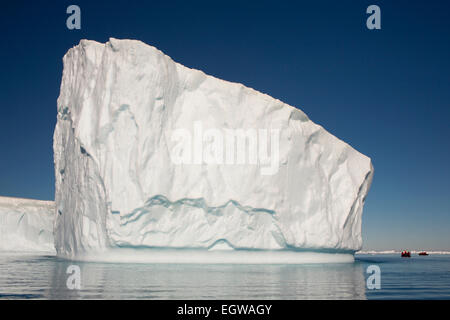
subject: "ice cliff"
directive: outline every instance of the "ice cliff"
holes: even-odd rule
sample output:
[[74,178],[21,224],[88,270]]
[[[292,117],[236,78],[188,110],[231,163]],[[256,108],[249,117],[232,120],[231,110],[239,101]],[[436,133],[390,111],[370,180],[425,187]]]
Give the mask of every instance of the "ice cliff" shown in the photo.
[[0,251],[41,251],[54,252],[53,225],[55,211],[55,207],[54,202],[14,198],[0,197]]
[[[110,39],[106,44],[83,40],[63,57],[64,68],[58,104],[57,124],[54,135],[54,153],[56,180],[56,196],[55,246],[59,255],[68,257],[115,248],[279,249],[351,252],[361,249],[361,220],[364,201],[372,179],[373,171],[370,159],[310,120],[302,111],[269,96],[242,85],[221,80],[179,64],[157,49],[139,41]],[[239,135],[242,140],[223,140],[229,133]]]

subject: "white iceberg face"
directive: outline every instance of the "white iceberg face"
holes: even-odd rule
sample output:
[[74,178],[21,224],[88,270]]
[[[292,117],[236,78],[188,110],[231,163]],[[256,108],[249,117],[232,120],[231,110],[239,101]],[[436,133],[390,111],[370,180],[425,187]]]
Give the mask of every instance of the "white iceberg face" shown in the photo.
[[55,245],[58,254],[68,257],[109,249],[154,247],[158,248],[253,249],[289,249],[351,252],[361,249],[361,218],[364,201],[372,179],[373,169],[369,159],[310,120],[303,112],[276,99],[239,84],[221,80],[178,64],[158,50],[139,41],[111,39],[105,44],[84,40],[65,55],[63,76],[58,105],[58,118],[54,136],[56,195]]
[[55,207],[54,202],[2,197],[0,197],[0,251],[28,251],[32,252],[37,251],[50,252],[54,252],[53,224],[55,213]]

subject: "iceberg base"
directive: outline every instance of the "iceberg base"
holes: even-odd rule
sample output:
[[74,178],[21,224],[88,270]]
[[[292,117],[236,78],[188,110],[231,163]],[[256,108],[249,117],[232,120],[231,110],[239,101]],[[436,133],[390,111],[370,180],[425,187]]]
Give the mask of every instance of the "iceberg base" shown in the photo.
[[220,250],[170,249],[142,248],[116,248],[105,251],[92,253],[70,257],[70,260],[97,262],[120,263],[139,263],[162,264],[303,264],[326,263],[354,263],[354,255],[351,253],[336,253],[297,251],[293,251],[285,250],[281,251],[247,250]]

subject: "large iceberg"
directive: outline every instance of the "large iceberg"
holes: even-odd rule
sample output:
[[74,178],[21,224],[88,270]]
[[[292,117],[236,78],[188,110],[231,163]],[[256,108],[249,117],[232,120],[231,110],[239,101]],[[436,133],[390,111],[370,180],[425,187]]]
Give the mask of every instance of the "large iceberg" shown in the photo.
[[105,44],[83,39],[63,57],[64,69],[58,105],[57,123],[54,135],[54,155],[56,179],[56,196],[55,247],[60,256],[71,258],[90,253],[133,248],[230,250],[313,251],[339,253],[352,253],[362,248],[361,221],[363,205],[372,180],[373,170],[370,159],[313,122],[300,110],[241,84],[224,81],[177,63],[157,49],[139,41],[111,39]]
[[53,201],[43,201],[27,199],[0,197],[0,251],[8,251],[21,252],[26,251],[33,252],[37,251],[48,252],[54,252],[53,225],[55,213],[55,206]]

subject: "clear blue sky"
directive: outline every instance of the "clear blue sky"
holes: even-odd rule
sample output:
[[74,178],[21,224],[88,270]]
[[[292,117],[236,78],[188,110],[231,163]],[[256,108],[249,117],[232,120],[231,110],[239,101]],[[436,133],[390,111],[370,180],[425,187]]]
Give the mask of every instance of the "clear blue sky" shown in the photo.
[[[52,138],[56,117],[56,104],[62,72],[62,58],[66,51],[84,38],[105,42],[109,37],[139,39],[158,48],[180,63],[226,80],[242,83],[302,109],[313,120],[372,159],[375,169],[374,181],[366,203],[363,218],[364,247],[374,249],[403,248],[450,249],[450,25],[450,1],[310,1],[304,2],[260,1],[169,1],[12,1],[3,4],[0,13],[1,47],[0,72],[0,195],[53,200],[54,186]],[[366,28],[366,9],[372,3],[381,7],[382,30],[371,31]],[[77,3],[81,8],[81,30],[71,31],[66,28],[66,7]]]

